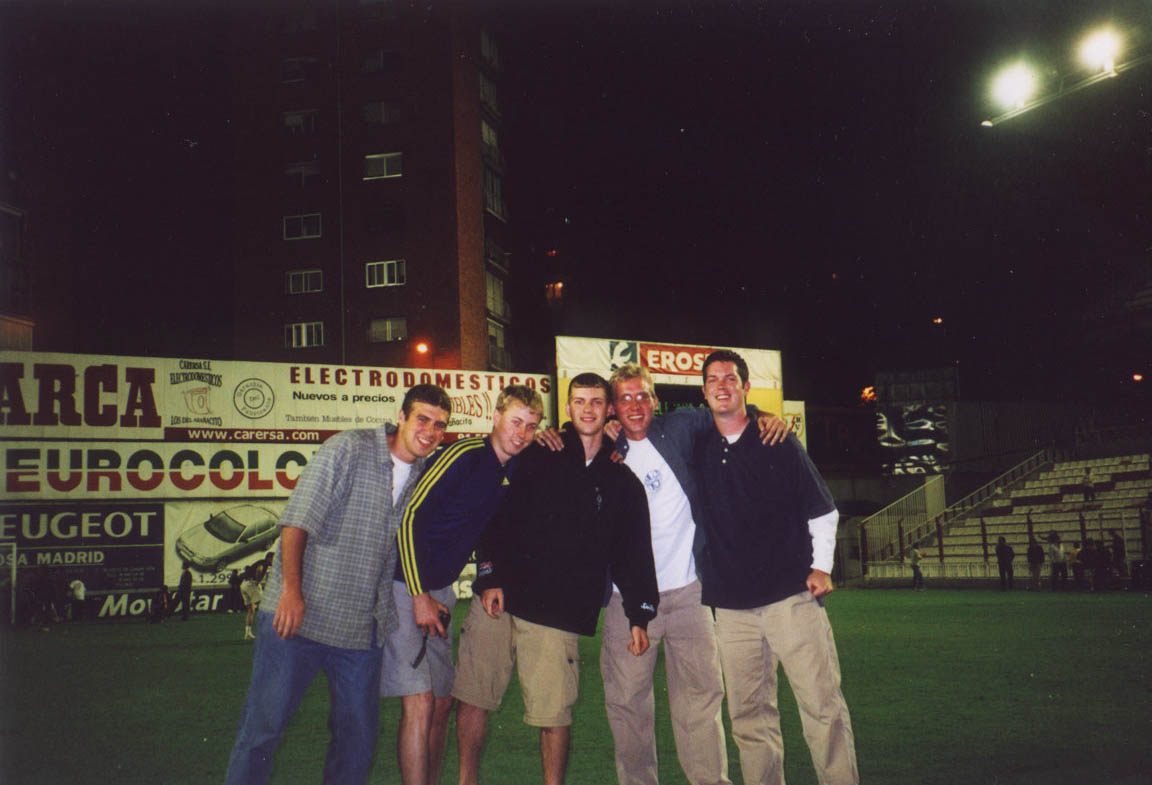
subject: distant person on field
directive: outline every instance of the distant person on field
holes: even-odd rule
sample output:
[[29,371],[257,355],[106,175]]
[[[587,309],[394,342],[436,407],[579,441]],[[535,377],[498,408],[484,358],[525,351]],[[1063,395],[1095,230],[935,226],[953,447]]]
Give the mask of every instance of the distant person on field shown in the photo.
[[923,555],[917,546],[913,545],[907,553],[908,562],[912,570],[912,583],[911,588],[914,590],[924,590],[924,580],[920,565]]
[[1128,576],[1127,558],[1126,547],[1123,537],[1114,529],[1108,531],[1111,537],[1112,547],[1112,563],[1119,577],[1124,578]]
[[1073,583],[1076,589],[1082,589],[1086,588],[1085,575],[1085,567],[1082,559],[1083,549],[1080,541],[1075,541],[1072,548],[1067,555],[1067,565],[1071,570],[1073,578]]
[[170,613],[175,614],[177,607],[180,607],[183,621],[187,621],[191,610],[191,600],[192,578],[190,570],[190,564],[184,561],[174,604],[172,605]]
[[247,610],[244,636],[245,640],[254,640],[255,636],[252,631],[251,626],[255,615],[262,600],[262,589],[258,578],[260,571],[257,565],[247,565],[240,587],[241,596]]
[[84,617],[86,593],[86,588],[80,576],[76,575],[69,585],[69,592],[71,604],[71,609],[72,621],[77,622],[83,621]]
[[241,591],[241,587],[243,579],[238,570],[234,568],[231,572],[229,577],[228,604],[228,613],[233,613],[238,610],[243,610],[245,606]]
[[1049,532],[1048,539],[1047,553],[1051,572],[1051,589],[1054,591],[1065,588],[1067,581],[1068,573],[1065,555],[1059,534],[1055,532]]
[[1013,590],[1014,586],[1014,581],[1013,562],[1015,555],[1014,549],[1008,545],[1004,536],[999,536],[995,551],[998,566],[1000,586],[1001,591]]
[[1026,552],[1026,557],[1031,577],[1029,588],[1031,590],[1039,590],[1041,587],[1041,578],[1042,570],[1045,560],[1045,552],[1039,541],[1032,537]]

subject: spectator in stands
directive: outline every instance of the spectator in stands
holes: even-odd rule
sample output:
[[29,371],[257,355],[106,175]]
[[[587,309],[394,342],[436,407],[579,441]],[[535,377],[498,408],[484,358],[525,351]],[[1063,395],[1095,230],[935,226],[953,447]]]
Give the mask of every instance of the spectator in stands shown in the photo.
[[1114,530],[1108,530],[1111,537],[1112,547],[1112,564],[1120,578],[1126,578],[1128,573],[1126,547],[1123,537]]
[[1047,549],[1051,572],[1051,587],[1053,591],[1065,588],[1068,574],[1065,554],[1058,532],[1050,532],[1048,536],[1048,545]]
[[919,564],[923,557],[922,553],[917,546],[913,545],[910,549],[907,555],[908,561],[912,571],[912,584],[911,589],[924,591],[924,582],[922,572]]
[[1091,476],[1091,468],[1086,466],[1082,484],[1084,501],[1095,501],[1096,497],[1096,491]]
[[1044,549],[1035,537],[1031,537],[1026,553],[1026,557],[1030,573],[1030,581],[1029,590],[1033,589],[1038,590],[1041,588],[1041,575],[1045,557]]
[[1067,563],[1072,572],[1074,586],[1078,589],[1082,589],[1086,588],[1085,579],[1085,568],[1084,563],[1081,558],[1083,551],[1080,541],[1075,541],[1072,548],[1067,555]]
[[1008,545],[1004,536],[999,536],[995,551],[998,565],[1000,585],[1002,591],[1012,590],[1014,586],[1013,561],[1015,554],[1014,549]]

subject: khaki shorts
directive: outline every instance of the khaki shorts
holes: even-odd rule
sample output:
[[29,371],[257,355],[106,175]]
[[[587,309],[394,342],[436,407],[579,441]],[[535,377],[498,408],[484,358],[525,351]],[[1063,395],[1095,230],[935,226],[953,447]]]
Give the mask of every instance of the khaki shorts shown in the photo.
[[571,710],[577,698],[579,667],[577,634],[518,619],[506,612],[497,619],[491,619],[484,611],[479,598],[474,596],[461,630],[456,677],[452,692],[453,697],[489,711],[498,710],[516,665],[525,707],[524,723],[538,727],[560,727],[571,725]]

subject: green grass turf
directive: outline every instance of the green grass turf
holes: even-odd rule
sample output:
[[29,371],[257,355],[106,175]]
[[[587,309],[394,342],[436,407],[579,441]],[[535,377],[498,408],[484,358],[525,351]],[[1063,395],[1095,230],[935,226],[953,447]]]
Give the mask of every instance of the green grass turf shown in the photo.
[[[945,590],[916,593],[894,590],[843,590],[829,597],[828,608],[837,638],[863,782],[878,785],[945,783],[1080,785],[1152,783],[1152,598],[1143,593],[1069,594]],[[142,622],[69,624],[49,631],[2,629],[3,692],[0,714],[0,783],[39,784],[201,785],[222,780],[250,673],[250,646],[241,640],[243,616],[222,614],[149,626]],[[582,640],[581,696],[576,708],[569,782],[577,785],[614,783],[611,737],[604,714],[598,666],[598,639]],[[501,710],[492,715],[481,781],[493,784],[539,782],[537,732],[521,723],[522,704],[514,682]],[[318,783],[327,741],[327,695],[321,678],[309,692],[280,749],[273,783]],[[780,699],[786,747],[786,776],[791,785],[815,784],[793,699],[782,679]],[[394,737],[400,707],[393,698],[381,704],[381,738],[371,783],[397,784]],[[685,783],[675,756],[664,690],[657,691],[658,741],[663,785]],[[441,782],[455,782],[455,750],[450,742]],[[737,753],[729,741],[731,776],[741,784]]]

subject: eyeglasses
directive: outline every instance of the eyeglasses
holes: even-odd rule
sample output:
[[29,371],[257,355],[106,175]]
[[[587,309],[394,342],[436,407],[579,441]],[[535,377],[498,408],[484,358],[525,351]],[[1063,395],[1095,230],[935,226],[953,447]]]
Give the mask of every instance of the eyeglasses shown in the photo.
[[624,404],[634,403],[643,404],[648,403],[651,399],[651,395],[646,392],[640,392],[635,394],[622,394],[617,397],[617,402]]

